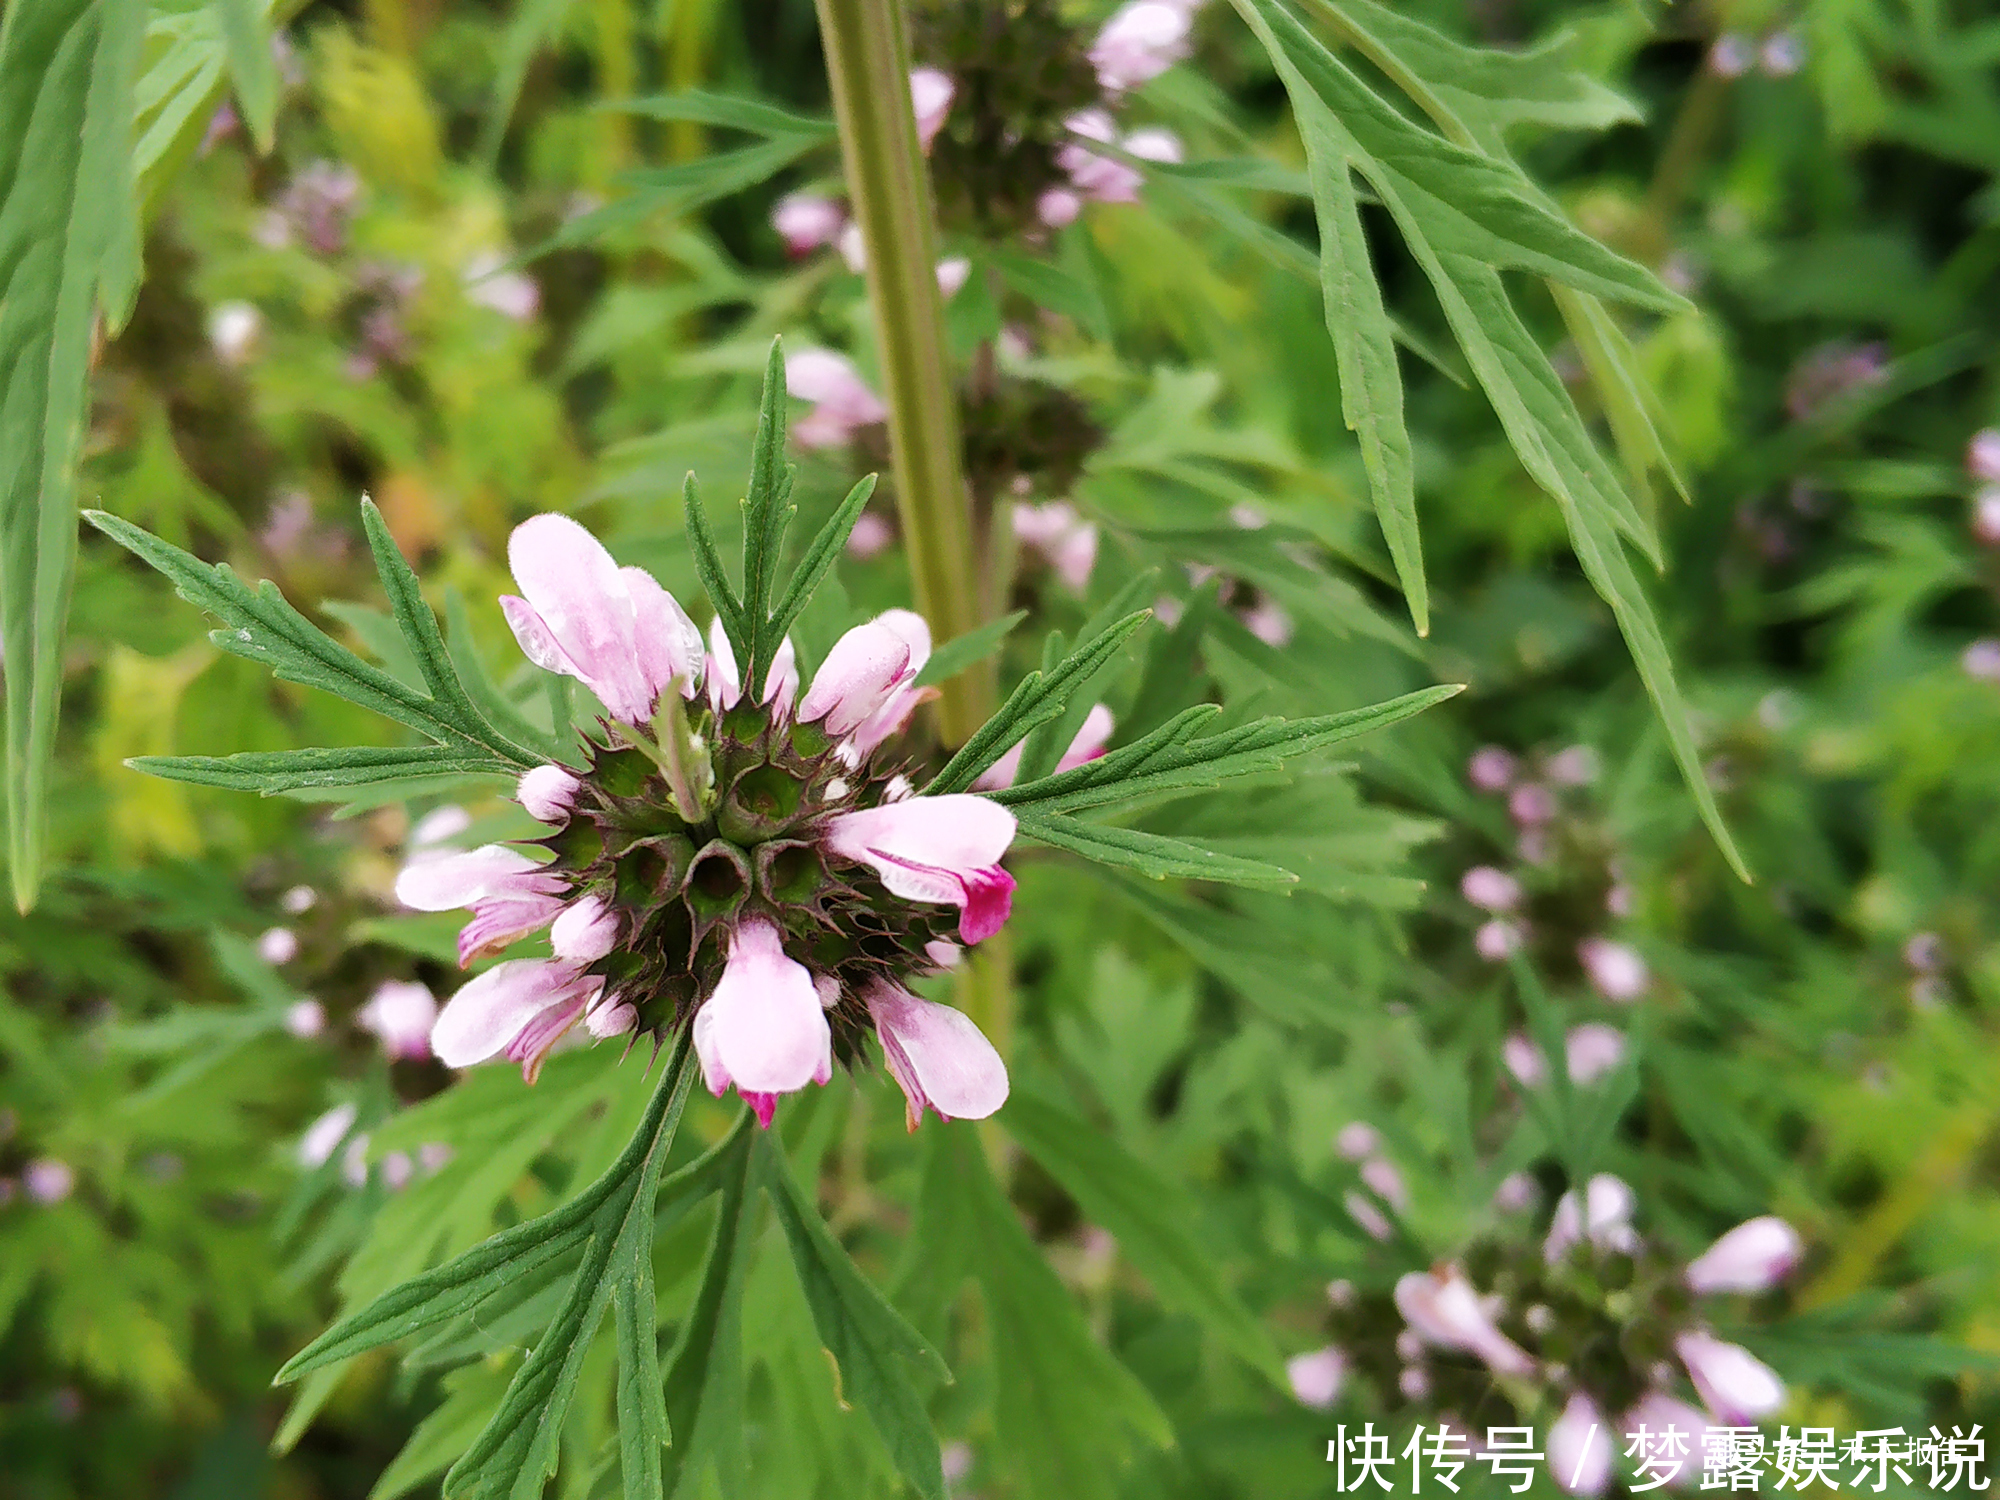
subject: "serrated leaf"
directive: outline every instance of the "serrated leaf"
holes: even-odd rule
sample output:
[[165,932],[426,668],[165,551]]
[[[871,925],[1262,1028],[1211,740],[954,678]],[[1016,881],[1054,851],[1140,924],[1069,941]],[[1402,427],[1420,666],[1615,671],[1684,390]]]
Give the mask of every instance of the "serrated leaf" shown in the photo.
[[373,786],[416,778],[447,776],[510,778],[518,769],[488,756],[467,757],[440,746],[301,749],[275,752],[243,752],[223,757],[134,757],[125,763],[134,770],[174,781],[270,795]]
[[61,686],[61,646],[77,547],[76,463],[87,421],[92,329],[108,257],[129,238],[134,207],[130,167],[133,80],[145,9],[140,0],[50,0],[9,6],[0,17],[0,356],[0,636],[4,640],[8,862],[15,901],[25,911],[36,898],[44,855],[47,798]]
[[1189,841],[1134,829],[1087,823],[1060,814],[1036,810],[1016,811],[1019,835],[1099,863],[1127,868],[1154,879],[1195,879],[1235,885],[1281,887],[1297,883],[1296,874],[1272,864],[1216,851]]
[[771,1137],[760,1139],[760,1161],[766,1189],[788,1241],[797,1273],[822,1341],[835,1362],[842,1392],[867,1411],[902,1475],[928,1500],[943,1500],[945,1489],[937,1438],[903,1362],[919,1364],[940,1380],[950,1380],[948,1367],[920,1334],[869,1284],[825,1226],[815,1206],[805,1199]]
[[[441,696],[430,697],[359,657],[308,621],[267,581],[253,591],[225,564],[208,564],[129,523],[100,512],[86,512],[88,521],[168,577],[181,597],[221,619],[229,628],[210,633],[216,647],[266,666],[281,679],[326,691],[413,729],[464,762],[478,762],[494,774],[513,774],[540,763],[538,755],[512,743],[489,723],[463,692],[428,608],[415,593],[414,576],[382,532],[378,560],[412,656]],[[305,753],[338,758],[340,750]]]
[[995,1411],[1002,1446],[1035,1500],[1116,1500],[1120,1468],[1133,1437],[1163,1448],[1173,1446],[1173,1428],[1143,1384],[1094,1338],[1071,1298],[999,1189],[972,1132],[939,1124],[948,1152],[959,1209],[976,1248],[973,1269],[984,1295],[995,1360]]
[[1142,739],[1068,771],[987,794],[1022,813],[1066,812],[1112,804],[1130,804],[1212,788],[1231,778],[1281,771],[1286,761],[1397,722],[1457,695],[1463,686],[1448,684],[1427,688],[1369,707],[1302,720],[1265,719],[1205,736],[1198,733],[1222,711],[1213,705],[1198,705],[1183,711]]
[[1124,1150],[1110,1134],[1092,1126],[1053,1103],[1015,1087],[1000,1119],[1014,1139],[1075,1198],[1089,1220],[1109,1231],[1164,1304],[1198,1319],[1233,1352],[1281,1387],[1285,1384],[1282,1362],[1268,1330],[1220,1278],[1212,1254],[1190,1233],[1200,1214],[1188,1194]]
[[[672,1142],[695,1072],[692,1046],[684,1032],[678,1036],[649,1108],[626,1151],[590,1193],[596,1195],[584,1227],[590,1236],[569,1291],[483,1431],[447,1473],[441,1490],[448,1497],[469,1496],[489,1500],[533,1500],[555,1468],[562,1426],[594,1336],[620,1287],[632,1287],[631,1321],[638,1318],[637,1289],[643,1282],[648,1319],[651,1315],[651,1248],[661,1166]],[[621,1450],[638,1471],[628,1475],[628,1488],[656,1471],[668,1428],[657,1385],[644,1391],[639,1382],[657,1374],[656,1356],[650,1360],[620,1331],[620,1415],[629,1407],[638,1421],[637,1431],[621,1434]],[[628,1355],[644,1368],[624,1367]],[[649,1321],[645,1342],[652,1348]]]
[[929,796],[962,791],[1036,727],[1060,715],[1071,693],[1093,674],[1152,616],[1149,609],[1130,614],[1076,648],[1049,672],[1036,671],[1025,676],[998,711],[965,743],[924,791]]

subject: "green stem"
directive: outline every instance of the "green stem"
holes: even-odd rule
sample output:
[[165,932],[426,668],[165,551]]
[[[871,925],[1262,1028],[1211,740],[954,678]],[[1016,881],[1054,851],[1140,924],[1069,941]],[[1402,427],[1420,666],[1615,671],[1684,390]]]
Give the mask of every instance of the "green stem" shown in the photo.
[[[908,49],[898,0],[816,0],[849,192],[866,251],[866,273],[887,400],[896,495],[916,605],[940,640],[954,638],[983,622],[979,581],[956,411],[957,396],[944,342],[929,184],[919,149],[909,86]],[[988,663],[941,685],[938,724],[947,745],[963,743],[993,709],[995,696],[992,669]]]

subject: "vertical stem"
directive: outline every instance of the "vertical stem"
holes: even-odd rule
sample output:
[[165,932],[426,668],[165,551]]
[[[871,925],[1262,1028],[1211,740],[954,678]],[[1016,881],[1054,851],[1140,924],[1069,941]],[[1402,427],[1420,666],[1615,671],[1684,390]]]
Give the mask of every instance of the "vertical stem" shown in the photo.
[[[816,0],[850,197],[866,250],[866,273],[887,400],[896,495],[916,605],[942,641],[981,624],[980,583],[971,533],[969,498],[962,470],[955,392],[944,342],[929,185],[918,144],[908,77],[908,49],[898,0]],[[947,745],[962,743],[993,709],[995,680],[989,663],[942,684],[938,723]]]

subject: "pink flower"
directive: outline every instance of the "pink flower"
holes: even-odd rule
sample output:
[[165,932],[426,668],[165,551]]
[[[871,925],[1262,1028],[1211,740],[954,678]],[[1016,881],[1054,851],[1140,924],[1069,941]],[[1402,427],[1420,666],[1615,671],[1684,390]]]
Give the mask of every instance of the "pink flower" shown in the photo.
[[268,964],[277,965],[287,964],[295,958],[299,950],[299,942],[294,932],[284,927],[274,927],[261,934],[256,943],[257,955]]
[[1372,1156],[1379,1150],[1381,1142],[1379,1134],[1373,1127],[1362,1121],[1354,1121],[1341,1128],[1335,1138],[1335,1148],[1341,1156],[1351,1161],[1359,1162]]
[[1488,745],[1475,752],[1468,762],[1467,774],[1469,783],[1476,789],[1490,794],[1504,791],[1512,782],[1517,769],[1517,759],[1509,752],[1498,746]]
[[1766,1215],[1748,1220],[1718,1238],[1709,1249],[1686,1267],[1687,1285],[1697,1293],[1737,1292],[1757,1294],[1775,1285],[1791,1273],[1803,1253],[1799,1234],[1781,1218]]
[[1475,949],[1479,956],[1489,962],[1500,962],[1519,949],[1523,940],[1523,930],[1514,922],[1496,919],[1482,924],[1475,934]]
[[795,193],[780,199],[774,208],[771,220],[773,227],[784,240],[789,254],[796,259],[835,241],[846,224],[846,211],[834,200],[818,195]]
[[1694,1330],[1678,1336],[1674,1346],[1706,1408],[1723,1425],[1748,1425],[1774,1412],[1783,1404],[1786,1393],[1783,1383],[1772,1370],[1740,1346],[1719,1340],[1705,1331]]
[[1628,945],[1602,938],[1593,937],[1578,944],[1577,956],[1590,983],[1605,999],[1621,1003],[1633,1002],[1648,989],[1650,978],[1648,968],[1638,952]]
[[848,358],[827,349],[802,348],[786,355],[786,383],[789,394],[814,404],[811,412],[790,426],[792,435],[802,448],[813,449],[836,446],[849,442],[856,430],[886,421],[889,412],[878,396],[864,383]]
[[1130,0],[1109,18],[1095,39],[1088,54],[1104,91],[1115,94],[1152,80],[1187,55],[1191,16],[1186,8],[1166,0]]
[[422,912],[470,908],[473,917],[460,932],[459,949],[461,967],[548,925],[563,908],[563,882],[520,851],[495,844],[460,853],[432,856],[406,864],[396,879],[395,894],[405,905]]
[[894,531],[889,521],[875,512],[869,511],[858,517],[846,543],[846,550],[850,556],[865,561],[879,555],[894,542]]
[[69,1165],[59,1159],[44,1157],[30,1162],[22,1172],[22,1183],[27,1196],[38,1204],[50,1206],[63,1201],[73,1192],[75,1184],[75,1172]]
[[918,706],[936,695],[936,688],[916,686],[915,680],[929,660],[933,646],[928,623],[919,615],[907,609],[891,609],[877,616],[873,624],[894,632],[908,649],[908,671],[874,712],[854,730],[852,745],[857,757],[866,757],[884,740],[901,732]]
[[1461,893],[1470,904],[1492,912],[1510,911],[1519,905],[1522,895],[1520,884],[1515,878],[1496,868],[1482,865],[1468,870],[1461,879]]
[[1330,1410],[1336,1403],[1347,1373],[1347,1358],[1337,1346],[1328,1347],[1295,1356],[1286,1362],[1286,1373],[1294,1395],[1300,1403],[1316,1410]]
[[454,851],[439,848],[470,828],[472,820],[469,812],[463,807],[453,804],[443,804],[423,816],[411,829],[408,841],[412,851],[420,849],[434,853]]
[[588,965],[608,955],[616,945],[619,933],[618,917],[602,895],[592,892],[576,898],[554,920],[550,929],[551,949],[557,958],[577,965]]
[[1350,1217],[1372,1238],[1379,1242],[1386,1242],[1394,1236],[1394,1227],[1369,1198],[1357,1191],[1350,1190],[1343,1197],[1343,1207]]
[[226,365],[239,366],[248,362],[253,353],[263,326],[262,315],[255,306],[245,302],[232,301],[219,304],[211,311],[207,325],[210,342],[218,358]]
[[1965,466],[1968,473],[1974,480],[1984,483],[2000,483],[2000,428],[1988,427],[1976,432],[1968,444],[1965,457]]
[[694,1018],[693,1039],[708,1088],[719,1096],[733,1086],[755,1110],[761,1124],[768,1127],[778,1095],[803,1089],[808,1083],[827,1083],[831,1077],[831,1032],[811,973],[784,953],[779,929],[763,917],[748,917],[732,931],[724,973]]
[[540,299],[539,286],[530,276],[518,271],[501,269],[505,258],[491,251],[480,253],[467,263],[464,274],[468,300],[498,312],[515,322],[525,322],[533,318],[539,309]]
[[584,1026],[589,1035],[600,1040],[628,1033],[636,1029],[639,1020],[637,1010],[630,1004],[610,996],[585,1012]]
[[614,718],[637,726],[648,723],[659,693],[677,679],[683,697],[693,697],[704,669],[699,632],[673,598],[644,569],[618,566],[603,546],[584,528],[565,516],[543,513],[515,527],[509,541],[509,561],[523,597],[501,596],[502,609],[526,656],[545,670],[575,677],[592,690]]
[[960,937],[968,945],[982,940],[1001,928],[1009,914],[1015,881],[998,863],[1015,834],[1016,819],[1005,807],[975,793],[922,797],[840,814],[830,821],[825,844],[835,856],[873,866],[888,891],[906,900],[956,905],[961,908]]
[[1560,1487],[1572,1495],[1594,1496],[1603,1493],[1611,1478],[1614,1437],[1597,1406],[1583,1393],[1574,1393],[1549,1432],[1546,1453],[1551,1473]]
[[390,980],[379,985],[368,1002],[356,1016],[357,1024],[377,1037],[386,1056],[392,1060],[402,1058],[421,1060],[430,1055],[430,1032],[439,1012],[436,1001],[429,988],[418,982]]
[[1716,39],[1709,52],[1707,61],[1711,71],[1722,78],[1731,79],[1742,76],[1752,65],[1754,54],[1750,40],[1738,33],[1724,33]]
[[[1140,172],[1120,160],[1091,151],[1088,147],[1073,140],[1058,149],[1055,161],[1069,178],[1075,191],[1084,199],[1106,203],[1136,203],[1142,178]],[[1070,134],[1083,140],[1112,144],[1116,139],[1116,126],[1106,111],[1092,108],[1073,115],[1064,122]]]
[[1075,192],[1066,188],[1050,188],[1037,198],[1036,210],[1037,218],[1050,229],[1060,229],[1074,222],[1080,215],[1083,199]]
[[1536,1184],[1531,1175],[1521,1170],[1508,1175],[1497,1185],[1493,1197],[1493,1206],[1503,1212],[1520,1212],[1532,1205],[1537,1195]]
[[[1114,716],[1101,703],[1090,708],[1083,723],[1055,767],[1056,772],[1067,771],[1102,756],[1115,727]],[[1017,778],[1025,745],[1021,743],[1014,746],[974,782],[975,790],[992,791],[1012,786]]]
[[1535,1368],[1532,1358],[1498,1330],[1474,1289],[1457,1267],[1447,1264],[1431,1272],[1411,1272],[1398,1279],[1393,1298],[1409,1326],[1434,1347],[1467,1351],[1481,1358],[1497,1375],[1527,1375]]
[[1041,555],[1069,587],[1080,592],[1086,587],[1094,566],[1098,545],[1097,525],[1081,519],[1072,505],[1061,500],[1038,505],[1016,504],[1013,508],[1014,533],[1022,546]]
[[948,257],[937,262],[935,269],[936,282],[943,300],[950,301],[964,285],[971,273],[971,261],[964,257]]
[[947,74],[932,67],[919,67],[912,70],[910,77],[911,98],[921,148],[927,153],[948,116],[956,91],[955,81]]
[[467,982],[448,1001],[431,1031],[431,1048],[440,1061],[454,1068],[466,1068],[501,1053],[521,1065],[525,1081],[534,1084],[547,1053],[602,990],[603,980],[560,960],[529,959],[504,961]]
[[287,913],[293,915],[302,915],[318,903],[318,894],[311,886],[302,884],[291,887],[280,897],[280,906]]
[[1266,595],[1253,606],[1240,612],[1240,619],[1253,636],[1275,649],[1282,649],[1290,643],[1295,631],[1295,625],[1289,613],[1274,599]]
[[2000,546],[2000,484],[1989,483],[1981,488],[1974,498],[1971,527],[1975,539],[1985,546]]
[[1622,1062],[1625,1052],[1625,1036],[1614,1028],[1601,1023],[1587,1023],[1571,1029],[1566,1040],[1566,1061],[1570,1080],[1581,1086],[1588,1086],[1611,1072]]
[[983,1119],[997,1111],[1008,1097],[1009,1081],[1003,1060],[970,1018],[952,1007],[923,1000],[892,984],[877,981],[865,996],[890,1071],[906,1095],[908,1129],[915,1131],[927,1106],[944,1119]]
[[1569,746],[1550,758],[1545,767],[1545,773],[1550,781],[1562,786],[1584,786],[1595,782],[1601,771],[1600,759],[1592,747],[1580,744]]
[[1524,1033],[1516,1032],[1510,1034],[1502,1043],[1502,1062],[1514,1078],[1525,1088],[1539,1088],[1547,1079],[1547,1063],[1543,1052]]
[[1965,648],[1960,659],[1961,669],[1969,676],[1976,680],[1987,681],[2000,681],[2000,640],[1981,638]]
[[915,673],[911,665],[912,647],[895,625],[878,619],[847,631],[830,650],[796,709],[800,723],[819,723],[831,737],[846,737],[872,718]]
[[579,778],[562,766],[551,764],[536,767],[523,774],[517,785],[516,798],[525,811],[538,821],[553,824],[564,822],[573,810],[576,795],[581,785]]
[[1586,1186],[1582,1209],[1574,1190],[1565,1193],[1558,1202],[1544,1247],[1544,1258],[1550,1265],[1559,1261],[1586,1236],[1599,1249],[1631,1253],[1638,1248],[1638,1239],[1629,1222],[1636,1203],[1630,1186],[1611,1174],[1596,1174]]
[[1379,1197],[1399,1213],[1407,1210],[1408,1200],[1407,1190],[1400,1172],[1393,1164],[1384,1158],[1377,1157],[1366,1161],[1361,1165],[1359,1174],[1363,1182]]
[[1554,817],[1557,809],[1553,794],[1545,787],[1537,783],[1528,782],[1515,787],[1509,798],[1509,813],[1518,824],[1532,826],[1547,822]]
[[297,1157],[301,1165],[308,1169],[316,1168],[328,1161],[355,1123],[358,1113],[356,1105],[349,1102],[334,1107],[315,1120],[306,1130],[297,1147]]
[[310,1039],[318,1036],[325,1030],[326,1018],[324,1007],[317,1000],[307,999],[296,1002],[286,1009],[284,1027],[292,1035],[301,1039]]

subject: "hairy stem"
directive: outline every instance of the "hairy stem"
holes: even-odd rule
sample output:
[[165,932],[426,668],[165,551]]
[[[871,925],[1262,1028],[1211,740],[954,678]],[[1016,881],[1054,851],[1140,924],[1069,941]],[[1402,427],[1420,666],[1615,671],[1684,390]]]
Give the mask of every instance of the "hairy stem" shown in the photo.
[[[944,343],[929,185],[919,148],[909,86],[908,50],[898,0],[816,0],[850,198],[866,251],[866,274],[887,401],[896,496],[917,607],[943,641],[981,624],[980,588],[957,421],[956,392]],[[961,744],[994,708],[994,677],[989,663],[944,683],[938,708],[941,734],[948,745]]]

